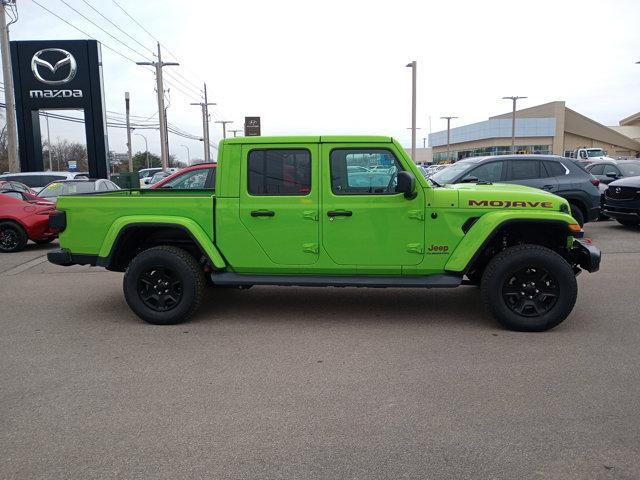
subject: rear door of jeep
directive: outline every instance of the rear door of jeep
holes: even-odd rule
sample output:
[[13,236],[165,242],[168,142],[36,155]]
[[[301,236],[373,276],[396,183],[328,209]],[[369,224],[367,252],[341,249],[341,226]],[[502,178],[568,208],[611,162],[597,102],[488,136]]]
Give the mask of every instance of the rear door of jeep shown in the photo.
[[282,144],[267,143],[263,144],[246,144],[242,146],[242,159],[240,179],[239,206],[240,220],[255,241],[273,263],[280,265],[309,265],[317,262],[319,254],[319,171],[318,144]]

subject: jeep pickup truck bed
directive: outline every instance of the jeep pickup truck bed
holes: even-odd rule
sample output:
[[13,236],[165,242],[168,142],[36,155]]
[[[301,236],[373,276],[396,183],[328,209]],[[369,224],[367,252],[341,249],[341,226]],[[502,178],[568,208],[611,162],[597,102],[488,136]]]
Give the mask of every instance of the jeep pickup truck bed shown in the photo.
[[124,294],[133,311],[149,323],[168,324],[186,320],[197,308],[207,282],[214,288],[261,285],[436,287],[454,287],[462,284],[479,285],[487,308],[506,327],[521,330],[545,330],[558,324],[569,314],[576,300],[576,275],[580,270],[597,271],[600,259],[599,249],[578,241],[583,232],[571,216],[565,199],[535,189],[514,185],[471,184],[437,185],[426,180],[396,141],[388,137],[238,137],[220,142],[215,190],[132,190],[59,198],[58,213],[51,216],[51,226],[60,230],[60,250],[49,253],[49,260],[60,265],[88,264],[124,272]]

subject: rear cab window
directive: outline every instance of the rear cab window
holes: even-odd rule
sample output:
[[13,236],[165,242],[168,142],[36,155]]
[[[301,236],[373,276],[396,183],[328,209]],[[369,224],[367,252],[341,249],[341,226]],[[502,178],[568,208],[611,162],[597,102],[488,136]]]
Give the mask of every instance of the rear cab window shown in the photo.
[[254,149],[249,152],[247,159],[247,190],[250,195],[273,195],[277,196],[288,195],[308,195],[311,190],[311,153],[304,149]]

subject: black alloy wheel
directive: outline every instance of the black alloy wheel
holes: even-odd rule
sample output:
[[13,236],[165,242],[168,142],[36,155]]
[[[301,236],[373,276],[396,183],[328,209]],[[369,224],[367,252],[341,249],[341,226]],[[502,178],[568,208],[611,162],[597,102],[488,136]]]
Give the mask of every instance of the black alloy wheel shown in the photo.
[[0,223],[0,252],[15,252],[23,250],[28,240],[26,233],[22,227],[12,222],[6,221]]
[[559,287],[556,279],[546,269],[525,267],[518,270],[507,276],[502,288],[502,298],[509,309],[519,315],[527,317],[536,317],[544,314],[553,308],[557,301],[559,293]]
[[176,307],[181,301],[183,294],[183,282],[172,270],[164,266],[157,265],[152,267],[141,273],[138,279],[137,291],[140,298],[144,305],[153,310],[159,312],[166,312]]

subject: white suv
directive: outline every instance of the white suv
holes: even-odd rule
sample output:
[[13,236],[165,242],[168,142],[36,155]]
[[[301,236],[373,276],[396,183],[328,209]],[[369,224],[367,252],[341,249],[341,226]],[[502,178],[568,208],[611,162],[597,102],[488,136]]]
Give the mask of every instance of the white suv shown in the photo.
[[29,187],[37,193],[46,185],[54,181],[63,180],[70,180],[89,177],[88,173],[84,172],[45,171],[43,172],[32,172],[10,173],[0,175],[0,180],[11,180],[23,183]]

